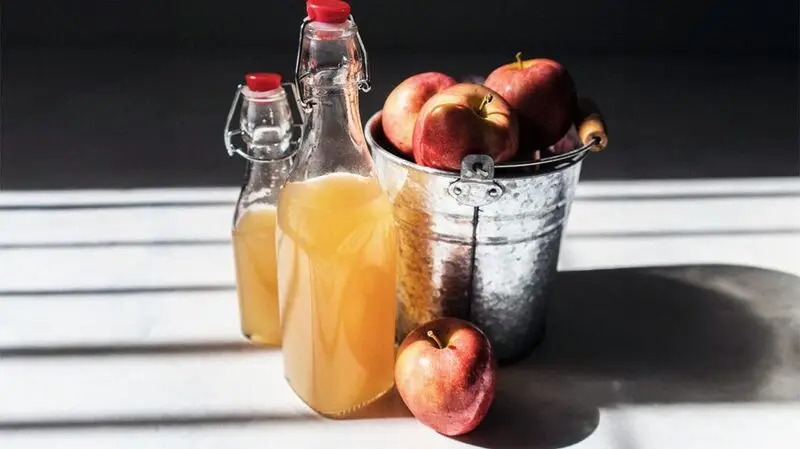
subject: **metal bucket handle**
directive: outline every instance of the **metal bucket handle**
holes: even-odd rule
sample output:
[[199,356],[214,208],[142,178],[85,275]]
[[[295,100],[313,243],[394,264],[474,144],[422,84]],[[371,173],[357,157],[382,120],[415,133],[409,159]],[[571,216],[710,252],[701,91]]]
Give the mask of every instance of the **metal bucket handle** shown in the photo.
[[520,168],[530,168],[553,164],[555,163],[557,167],[564,163],[571,164],[579,161],[596,145],[600,143],[601,137],[593,137],[584,144],[574,149],[564,153],[553,156],[546,157],[532,162],[508,163],[503,163],[498,167],[511,169]]

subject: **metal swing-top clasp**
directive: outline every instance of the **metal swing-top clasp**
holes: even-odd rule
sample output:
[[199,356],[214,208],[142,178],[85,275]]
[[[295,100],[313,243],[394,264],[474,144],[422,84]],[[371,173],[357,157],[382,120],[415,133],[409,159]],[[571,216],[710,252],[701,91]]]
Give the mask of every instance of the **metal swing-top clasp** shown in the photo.
[[[281,83],[279,75],[275,74],[247,74],[248,83],[237,85],[234,98],[227,116],[224,133],[224,143],[229,156],[236,154],[249,161],[255,163],[273,162],[293,157],[303,137],[304,124],[306,120],[304,109],[300,103],[297,87],[292,83]],[[234,125],[235,110],[240,109],[240,114],[248,114],[244,107],[243,91],[248,91],[248,101],[263,104],[274,102],[274,107],[279,109],[285,104],[289,113],[284,117],[289,123],[285,129],[277,124],[271,124],[275,131],[285,134],[277,137],[277,142],[285,138],[289,140],[287,150],[278,155],[270,157],[263,157],[251,154],[246,147],[248,139],[253,141],[253,136],[248,136],[247,132],[242,129],[241,118],[239,127]],[[270,119],[277,120],[281,118],[281,114],[275,114],[273,110],[268,114]],[[244,145],[234,143],[234,138],[238,138]],[[287,93],[291,96],[292,100],[287,100]],[[279,87],[282,91],[276,91]]]
[[[359,32],[356,32],[357,52],[357,56],[362,61],[361,76],[357,82],[357,86],[362,92],[366,93],[371,90],[371,78],[368,55]],[[300,86],[303,79],[311,74],[310,72],[301,73],[302,57],[304,49],[303,42],[306,28],[308,24],[312,22],[311,18],[305,17],[300,27],[298,51],[296,59],[295,72],[295,82],[296,86]],[[298,93],[298,100],[301,106],[305,111],[309,111],[311,107],[311,101],[305,97],[301,88]],[[349,15],[347,20],[355,24],[353,16]]]

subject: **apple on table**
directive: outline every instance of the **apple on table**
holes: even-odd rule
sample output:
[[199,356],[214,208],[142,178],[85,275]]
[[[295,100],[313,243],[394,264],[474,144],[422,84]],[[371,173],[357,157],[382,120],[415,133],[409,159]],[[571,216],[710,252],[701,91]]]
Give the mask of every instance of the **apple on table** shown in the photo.
[[406,336],[399,348],[395,368],[395,383],[400,396],[413,415],[424,424],[445,435],[452,436],[465,434],[475,429],[487,414],[495,395],[497,365],[490,342],[484,333],[473,324],[456,318],[438,318],[420,326]]

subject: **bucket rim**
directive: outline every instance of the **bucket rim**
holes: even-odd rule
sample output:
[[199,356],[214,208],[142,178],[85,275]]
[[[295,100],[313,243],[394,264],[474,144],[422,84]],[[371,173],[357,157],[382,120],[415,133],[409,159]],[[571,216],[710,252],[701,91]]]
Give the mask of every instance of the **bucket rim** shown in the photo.
[[[545,158],[537,162],[521,164],[498,164],[494,166],[495,172],[495,178],[504,179],[526,179],[538,176],[545,176],[565,170],[583,161],[590,151],[591,143],[562,154]],[[380,109],[368,119],[364,130],[366,139],[370,148],[379,151],[390,160],[409,169],[454,179],[458,179],[462,176],[459,172],[449,171],[424,166],[404,158],[380,144],[372,131],[375,127],[381,125],[382,113]],[[562,162],[551,169],[533,173],[519,173],[518,170],[531,167],[552,165]]]

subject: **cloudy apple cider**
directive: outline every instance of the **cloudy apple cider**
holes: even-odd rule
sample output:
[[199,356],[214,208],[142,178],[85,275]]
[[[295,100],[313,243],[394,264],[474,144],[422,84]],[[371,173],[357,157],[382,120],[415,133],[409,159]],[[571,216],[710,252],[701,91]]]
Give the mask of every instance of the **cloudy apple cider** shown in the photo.
[[309,20],[303,24],[298,61],[298,84],[301,100],[306,106],[310,125],[300,146],[297,165],[280,193],[276,231],[279,293],[285,375],[291,387],[306,404],[323,415],[334,417],[343,416],[379,398],[393,387],[394,344],[396,308],[396,246],[392,208],[373,171],[373,163],[366,144],[358,109],[358,88],[368,89],[369,81],[356,26],[351,18],[349,4],[339,1],[330,0],[307,4]]
[[294,389],[311,407],[324,414],[335,415],[369,402],[389,389],[393,384],[396,254],[391,206],[375,179],[346,173],[333,173],[309,181],[287,184],[282,193],[278,223],[278,258],[286,269],[280,272],[284,347],[286,376]]
[[275,243],[276,209],[270,205],[248,211],[241,217],[232,232],[241,325],[242,333],[254,343],[269,345],[280,345],[280,331],[277,286],[277,273]]

